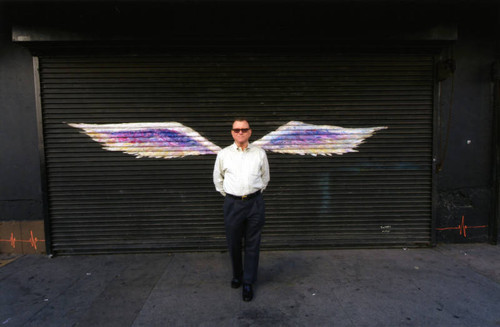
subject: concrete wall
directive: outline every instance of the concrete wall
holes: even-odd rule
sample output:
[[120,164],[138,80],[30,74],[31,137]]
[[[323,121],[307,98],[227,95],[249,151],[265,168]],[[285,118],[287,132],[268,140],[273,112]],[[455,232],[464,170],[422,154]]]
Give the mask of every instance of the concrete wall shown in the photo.
[[[456,71],[454,76],[442,83],[441,121],[442,151],[440,158],[443,163],[443,169],[438,175],[438,191],[439,195],[437,227],[462,227],[458,230],[438,232],[438,241],[464,242],[469,241],[486,242],[488,238],[487,229],[479,226],[494,226],[495,220],[494,196],[493,192],[495,184],[493,172],[494,153],[493,132],[493,102],[491,70],[495,59],[497,14],[476,9],[460,12],[458,31],[458,39],[450,52],[456,60]],[[447,153],[443,151],[447,145]],[[451,115],[449,113],[451,102]]]
[[44,239],[43,230],[43,214],[38,142],[32,56],[28,50],[11,42],[11,30],[8,18],[0,6],[0,19],[1,23],[0,28],[0,239],[5,241],[0,242],[0,252],[20,252],[27,253],[43,251],[43,245],[39,248],[29,246],[24,250],[24,244],[30,244],[32,230],[38,239]]

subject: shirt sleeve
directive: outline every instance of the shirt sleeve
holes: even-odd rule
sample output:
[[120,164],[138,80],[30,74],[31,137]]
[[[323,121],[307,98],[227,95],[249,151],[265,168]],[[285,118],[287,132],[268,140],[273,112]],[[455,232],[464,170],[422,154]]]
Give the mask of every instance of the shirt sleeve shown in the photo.
[[222,163],[222,159],[221,152],[219,152],[216,159],[214,167],[213,176],[213,180],[216,190],[222,194],[224,197],[226,194],[223,188],[224,177],[224,173]]
[[266,153],[263,149],[262,151],[263,155],[262,160],[261,173],[261,177],[264,187],[263,185],[262,192],[266,188],[270,180],[270,174],[269,165]]

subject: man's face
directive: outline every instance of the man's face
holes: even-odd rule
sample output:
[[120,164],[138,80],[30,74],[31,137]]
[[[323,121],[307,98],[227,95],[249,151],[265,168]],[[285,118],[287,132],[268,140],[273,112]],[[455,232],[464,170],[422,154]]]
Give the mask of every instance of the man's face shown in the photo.
[[[232,126],[232,130],[231,133],[234,140],[238,145],[243,145],[247,144],[252,132],[247,121],[235,121]],[[236,129],[237,131],[234,130]]]

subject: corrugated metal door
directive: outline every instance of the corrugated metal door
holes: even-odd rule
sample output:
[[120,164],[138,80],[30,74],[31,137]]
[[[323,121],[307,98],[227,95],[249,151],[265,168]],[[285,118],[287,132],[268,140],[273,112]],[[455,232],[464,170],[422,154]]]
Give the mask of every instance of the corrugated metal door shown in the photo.
[[267,249],[302,249],[346,247],[422,246],[431,243],[433,86],[433,56],[428,54],[390,53],[319,54],[233,54],[138,56],[40,56],[39,68],[52,247],[55,254],[98,253],[115,253],[149,251],[218,250],[225,249],[222,213],[223,198],[215,192],[212,182],[212,172],[215,155],[191,156],[174,159],[137,158],[124,153],[108,151],[70,123],[100,124],[150,122],[180,122],[223,148],[231,143],[230,128],[233,116],[244,115],[251,121],[254,141],[290,121],[348,127],[386,127],[357,148],[358,152],[328,157],[268,153],[271,169],[271,182],[265,194],[267,219],[262,246]]

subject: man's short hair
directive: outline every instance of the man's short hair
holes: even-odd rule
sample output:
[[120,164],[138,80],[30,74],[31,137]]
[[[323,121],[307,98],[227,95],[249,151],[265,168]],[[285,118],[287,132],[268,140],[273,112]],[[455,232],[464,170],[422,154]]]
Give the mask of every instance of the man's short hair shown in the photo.
[[232,124],[234,124],[234,122],[239,121],[239,122],[244,121],[246,121],[248,124],[250,129],[250,124],[248,120],[249,119],[247,119],[244,117],[239,116],[241,117],[237,117],[233,120]]

